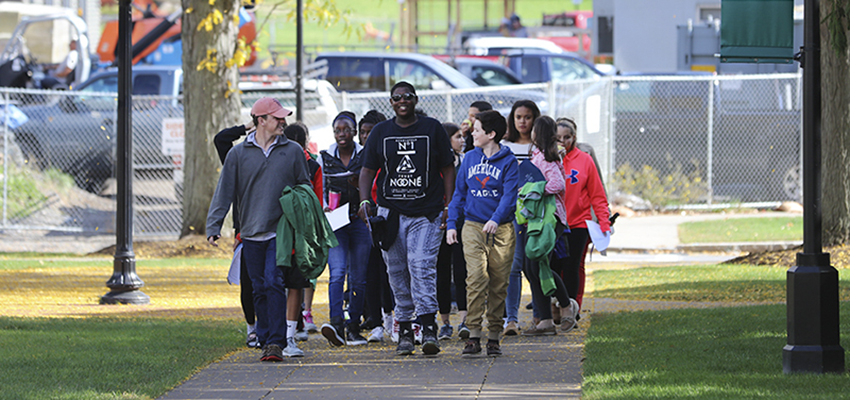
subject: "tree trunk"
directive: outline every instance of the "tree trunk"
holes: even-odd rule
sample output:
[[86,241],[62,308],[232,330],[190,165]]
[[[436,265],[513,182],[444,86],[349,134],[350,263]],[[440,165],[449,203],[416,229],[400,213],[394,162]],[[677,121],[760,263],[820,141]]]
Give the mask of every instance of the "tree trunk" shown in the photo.
[[[831,47],[829,39],[829,30],[823,23],[820,30],[821,53],[822,107],[821,131],[822,135],[822,172],[823,244],[828,246],[850,242],[850,110],[850,88],[847,83],[850,78],[850,61],[847,49],[837,52]],[[833,2],[821,2],[821,16],[822,20],[831,9]]]
[[[181,237],[191,234],[205,234],[206,217],[221,167],[212,139],[217,132],[224,128],[238,124],[241,104],[238,90],[227,96],[228,89],[238,87],[238,67],[228,67],[224,64],[232,58],[237,47],[238,26],[233,22],[241,3],[237,0],[217,0],[212,7],[207,1],[183,0],[182,32],[184,80],[183,93],[185,139],[183,219]],[[209,31],[197,27],[216,8],[222,13],[222,21]],[[215,64],[212,71],[198,68],[199,63],[208,58],[208,50],[214,50]]]

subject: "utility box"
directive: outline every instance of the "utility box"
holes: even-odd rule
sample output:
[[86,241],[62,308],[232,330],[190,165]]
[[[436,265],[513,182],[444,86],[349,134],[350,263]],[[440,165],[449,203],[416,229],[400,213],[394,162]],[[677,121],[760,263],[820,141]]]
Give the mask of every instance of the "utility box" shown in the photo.
[[[721,74],[789,73],[796,73],[799,67],[797,63],[781,63],[777,64],[769,63],[721,63],[721,20],[712,20],[705,23],[696,24],[691,22],[676,27],[677,37],[677,71],[703,71]],[[796,13],[793,22],[793,45],[797,50],[803,43],[803,26],[802,13]]]

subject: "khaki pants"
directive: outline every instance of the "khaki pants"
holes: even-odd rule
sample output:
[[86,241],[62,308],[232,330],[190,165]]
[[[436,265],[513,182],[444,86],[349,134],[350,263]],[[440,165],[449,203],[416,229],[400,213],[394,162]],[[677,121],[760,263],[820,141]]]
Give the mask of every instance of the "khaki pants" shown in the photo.
[[470,337],[481,337],[483,319],[486,306],[489,332],[489,339],[498,340],[502,329],[502,318],[505,311],[505,299],[507,295],[508,280],[515,250],[515,232],[512,223],[500,224],[495,234],[489,235],[482,232],[484,224],[466,220],[463,226],[461,239],[464,245],[463,250],[467,266],[467,306],[468,310],[467,325],[470,330]]

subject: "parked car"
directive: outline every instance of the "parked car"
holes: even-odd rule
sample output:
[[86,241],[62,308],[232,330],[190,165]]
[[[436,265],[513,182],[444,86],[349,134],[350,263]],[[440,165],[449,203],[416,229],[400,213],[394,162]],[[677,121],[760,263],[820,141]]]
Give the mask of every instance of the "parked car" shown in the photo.
[[320,79],[325,79],[335,86],[338,91],[358,92],[387,91],[398,81],[408,81],[418,90],[457,88],[475,88],[477,84],[453,68],[431,56],[415,53],[350,52],[329,52],[319,54],[315,60],[318,65],[327,65],[326,73],[316,76]]
[[[115,94],[118,86],[117,70],[113,69],[95,73],[91,78],[70,92],[58,92],[52,101],[45,104],[19,107],[29,120],[13,130],[16,142],[27,160],[41,169],[55,168],[74,176],[77,185],[90,192],[99,193],[107,179],[113,176],[116,143],[115,124],[117,119]],[[171,153],[165,150],[163,140],[164,120],[170,119],[179,126],[168,129],[182,134],[183,107],[182,100],[183,71],[179,66],[138,66],[133,68],[133,108],[132,112],[133,164],[137,176],[175,177],[175,165]],[[327,128],[328,133],[316,128],[311,131],[313,139],[328,142],[332,140],[329,127],[330,121],[337,112],[332,95],[334,89],[327,82],[307,80],[305,84],[304,120],[310,127]],[[273,95],[294,111],[295,97],[291,82],[283,82],[271,84],[258,82],[242,82],[238,85],[243,91],[244,110],[249,110],[253,101],[265,95]],[[178,175],[174,182],[179,186],[180,180]]]
[[519,77],[523,83],[556,82],[566,82],[584,79],[597,79],[606,74],[598,70],[593,64],[573,53],[562,52],[557,54],[538,50],[516,50],[505,53],[502,57],[503,63]]
[[472,56],[436,56],[434,57],[442,60],[459,71],[480,86],[495,86],[521,84],[521,79],[512,71],[503,65],[488,58]]
[[[16,141],[27,160],[42,169],[56,168],[73,176],[78,186],[94,193],[98,193],[107,179],[113,175],[116,113],[117,69],[97,73],[66,95],[58,96],[46,104],[20,107],[30,120],[14,130]],[[182,117],[182,104],[172,96],[169,101],[133,101],[134,165],[138,171],[162,171],[170,173],[173,165],[170,158],[163,155],[161,149],[161,119]],[[174,67],[138,67],[133,69],[133,95],[158,95],[177,96],[182,84],[182,70]]]

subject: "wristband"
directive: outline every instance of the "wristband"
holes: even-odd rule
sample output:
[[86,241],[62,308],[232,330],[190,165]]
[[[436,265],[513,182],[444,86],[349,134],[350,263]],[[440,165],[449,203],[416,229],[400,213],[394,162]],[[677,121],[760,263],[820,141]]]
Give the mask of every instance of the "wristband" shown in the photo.
[[363,205],[367,203],[371,203],[371,200],[370,200],[366,199],[368,200],[363,200],[359,205],[359,207],[363,207]]

